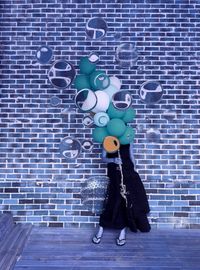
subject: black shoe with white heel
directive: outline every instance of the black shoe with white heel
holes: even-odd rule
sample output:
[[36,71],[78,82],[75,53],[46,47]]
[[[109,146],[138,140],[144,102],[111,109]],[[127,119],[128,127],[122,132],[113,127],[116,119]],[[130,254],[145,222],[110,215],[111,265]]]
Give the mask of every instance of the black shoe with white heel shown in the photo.
[[99,237],[96,235],[92,238],[92,242],[95,244],[99,244],[101,241],[101,237]]
[[122,246],[126,244],[126,239],[121,239],[117,238],[116,241],[117,246]]

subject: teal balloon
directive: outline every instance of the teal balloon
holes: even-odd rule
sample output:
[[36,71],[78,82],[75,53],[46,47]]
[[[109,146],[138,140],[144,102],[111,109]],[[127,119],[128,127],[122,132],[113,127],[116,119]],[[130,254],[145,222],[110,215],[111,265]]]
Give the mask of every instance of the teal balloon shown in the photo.
[[110,78],[106,75],[104,71],[98,70],[99,71],[94,71],[90,76],[90,82],[91,86],[94,91],[98,90],[102,90],[106,88],[110,85]]
[[111,102],[107,111],[107,113],[111,119],[114,118],[123,118],[125,114],[126,111],[120,110],[115,108]]
[[88,57],[82,57],[80,60],[79,69],[80,67],[80,73],[87,75],[91,74],[95,69],[96,68],[96,64],[91,62],[90,62]]
[[97,127],[93,129],[92,136],[95,142],[99,143],[103,143],[105,137],[109,135],[107,130],[106,127]]
[[119,137],[123,135],[126,129],[126,125],[125,125],[124,121],[120,120],[122,119],[116,118],[114,118],[110,120],[107,125],[107,130],[109,134],[109,135],[117,137]]
[[81,74],[82,75],[77,75],[75,79],[74,84],[75,87],[78,91],[82,89],[90,89],[91,87],[89,81],[89,77],[85,75]]
[[126,111],[125,109],[125,113],[123,117],[122,116],[122,120],[126,123],[132,122],[135,117],[136,113],[134,109],[130,107],[130,109],[129,107]]
[[122,136],[118,138],[121,145],[130,144],[132,142],[133,142],[135,136],[135,132],[133,128],[129,126],[128,126],[125,131],[123,135]]

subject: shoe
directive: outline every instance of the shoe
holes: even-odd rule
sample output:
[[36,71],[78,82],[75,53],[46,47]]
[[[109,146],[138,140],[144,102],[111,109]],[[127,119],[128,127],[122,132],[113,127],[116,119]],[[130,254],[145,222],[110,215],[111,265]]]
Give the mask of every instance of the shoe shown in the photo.
[[99,237],[96,235],[92,238],[92,242],[95,244],[99,244],[101,241],[101,237]]
[[117,238],[116,240],[116,244],[119,246],[122,246],[126,244],[126,239],[121,239]]

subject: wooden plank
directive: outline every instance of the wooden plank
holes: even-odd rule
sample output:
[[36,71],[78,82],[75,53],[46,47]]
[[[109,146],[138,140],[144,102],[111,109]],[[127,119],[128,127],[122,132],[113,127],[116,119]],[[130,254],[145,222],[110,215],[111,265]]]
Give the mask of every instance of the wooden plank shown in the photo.
[[4,251],[7,251],[12,243],[14,238],[15,238],[17,234],[20,230],[20,226],[18,223],[18,226],[17,224],[9,234],[5,240],[5,241],[2,242],[0,248],[0,253]]
[[31,230],[31,226],[29,225],[25,225],[17,224],[13,229],[5,240],[0,249],[0,269],[9,270],[13,268],[17,260],[17,258],[21,253],[26,240]]
[[[130,266],[132,267],[105,267],[102,269],[107,270],[143,270],[198,270],[194,268],[183,268],[185,269],[178,267],[169,268],[167,267],[134,267]],[[54,265],[53,267],[49,266],[50,267],[37,267],[37,269],[33,267],[16,267],[15,270],[51,270],[55,270],[55,269]],[[97,270],[101,269],[101,266],[97,267],[93,268],[95,267],[89,268],[91,267],[83,267],[79,266],[81,267],[68,267],[67,270],[86,270],[90,269],[93,270]],[[66,267],[58,267],[60,266],[56,267],[56,270],[66,270]]]
[[32,225],[28,224],[24,225],[22,225],[21,232],[17,240],[9,250],[13,256],[12,255],[12,260],[9,261],[10,269],[12,269],[15,265],[17,260],[20,256],[21,254],[27,239],[31,231]]
[[[81,252],[79,249],[71,251],[68,249],[66,255],[66,250],[60,251],[59,254],[51,251],[42,252],[39,250],[35,252],[23,252],[23,256],[28,260],[33,258],[38,257],[41,259],[45,259],[50,257],[53,258],[66,258],[66,260],[72,258],[76,258],[78,251],[82,256],[86,257],[90,257],[103,258],[106,260],[110,257],[114,257],[116,256],[116,252],[106,252],[106,250],[99,254],[98,255],[96,250],[88,252],[89,251]],[[166,259],[170,259],[174,257],[174,252],[178,258],[187,259],[199,258],[199,251],[197,251],[194,255],[193,252],[189,252],[189,254],[185,255],[181,252],[181,253],[175,250],[170,252],[170,254],[163,250],[159,252],[159,257],[165,257]],[[158,255],[155,255],[155,251],[154,250],[152,251],[140,251],[136,252],[120,251],[120,255],[118,256],[122,256],[125,259],[130,257],[134,258],[139,256],[147,258],[148,257],[157,257]]]
[[143,258],[138,258],[138,260],[121,260],[116,258],[115,260],[106,261],[101,259],[102,260],[95,260],[95,257],[94,260],[92,260],[80,261],[76,259],[72,260],[56,260],[48,261],[50,260],[45,261],[41,260],[40,261],[36,260],[23,260],[23,263],[18,262],[17,265],[20,266],[34,266],[37,270],[37,267],[45,267],[54,266],[55,268],[59,265],[61,267],[80,267],[78,266],[82,265],[85,267],[107,267],[114,267],[112,266],[119,267],[132,267],[130,266],[139,267],[137,266],[144,267],[149,267],[150,265],[160,267],[166,264],[170,267],[180,267],[182,264],[180,260],[174,261],[170,261],[162,260],[160,261],[155,258],[154,260],[148,258],[148,260],[144,261]]
[[0,246],[1,244],[1,243],[8,233],[11,231],[15,224],[14,225],[14,221],[12,215],[8,213],[0,215]]
[[[109,266],[102,265],[101,262],[97,265],[97,263],[94,267],[94,265],[82,266],[84,265],[74,266],[75,265],[57,266],[20,266],[16,267],[15,270],[24,269],[29,269],[34,270],[43,269],[47,270],[51,269],[55,270],[59,269],[63,269],[67,270],[72,269],[83,269],[88,270],[88,269],[92,270],[96,269],[100,270],[101,269],[110,269],[115,270],[120,269],[129,269],[134,270],[132,269],[141,270],[147,269],[156,270],[173,270],[171,269],[178,270],[185,270],[185,268],[181,268],[181,266],[174,267],[152,266],[136,266],[132,265],[128,266],[117,266],[113,265]],[[196,270],[198,269],[193,268]],[[191,267],[190,270],[192,269]]]
[[80,229],[42,228],[34,227],[28,240],[25,248],[19,260],[16,264],[14,270],[20,270],[24,269],[31,270],[74,269],[105,269],[158,270],[186,270],[193,269],[197,270],[200,263],[199,255],[200,253],[200,231],[196,230],[195,231],[185,230],[159,231],[159,230],[148,233],[132,233],[128,232],[127,237],[127,244],[122,247],[116,246],[115,239],[118,231],[106,230],[104,236],[100,245],[95,245],[91,243],[91,239],[95,231]]

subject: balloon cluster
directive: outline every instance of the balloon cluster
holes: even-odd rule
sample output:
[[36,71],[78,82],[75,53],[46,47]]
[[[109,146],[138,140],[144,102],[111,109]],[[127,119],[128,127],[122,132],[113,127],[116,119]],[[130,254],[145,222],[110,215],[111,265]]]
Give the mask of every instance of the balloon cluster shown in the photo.
[[98,57],[95,53],[88,57],[82,57],[79,64],[80,74],[76,76],[74,83],[75,87],[78,91],[75,100],[77,106],[84,112],[89,112],[92,114],[94,123],[96,126],[93,130],[92,135],[95,142],[102,143],[104,148],[109,154],[117,151],[121,145],[130,144],[134,138],[134,129],[126,124],[133,120],[135,116],[135,110],[131,107],[132,101],[131,95],[126,91],[121,89],[121,81],[115,76],[110,77],[102,70],[96,70],[96,64],[98,61]]

